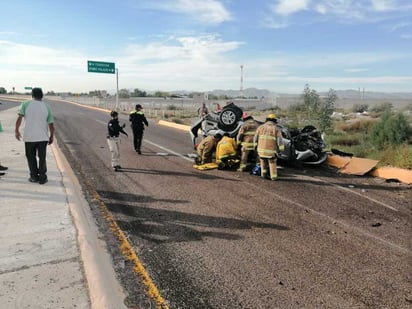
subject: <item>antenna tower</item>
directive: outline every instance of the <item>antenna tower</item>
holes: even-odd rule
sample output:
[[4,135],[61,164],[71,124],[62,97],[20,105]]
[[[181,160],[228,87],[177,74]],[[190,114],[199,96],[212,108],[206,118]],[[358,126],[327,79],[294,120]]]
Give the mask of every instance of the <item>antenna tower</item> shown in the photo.
[[240,81],[240,95],[243,96],[243,65],[240,65],[241,72]]

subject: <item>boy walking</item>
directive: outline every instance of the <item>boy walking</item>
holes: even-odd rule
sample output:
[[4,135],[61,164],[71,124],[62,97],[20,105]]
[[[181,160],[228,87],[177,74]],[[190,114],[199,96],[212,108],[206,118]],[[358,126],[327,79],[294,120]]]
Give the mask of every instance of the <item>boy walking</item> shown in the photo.
[[108,123],[107,128],[108,128],[107,139],[108,144],[111,155],[111,164],[114,171],[118,171],[121,169],[120,162],[120,154],[119,149],[120,143],[120,139],[119,135],[121,133],[127,136],[129,135],[123,130],[125,123],[121,127],[118,120],[118,112],[113,111],[109,114],[111,115],[111,119]]

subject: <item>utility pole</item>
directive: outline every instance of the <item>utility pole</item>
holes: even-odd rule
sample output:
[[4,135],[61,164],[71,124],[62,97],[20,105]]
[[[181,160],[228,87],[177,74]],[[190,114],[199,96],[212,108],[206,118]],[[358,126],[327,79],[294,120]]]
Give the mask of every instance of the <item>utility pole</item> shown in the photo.
[[243,65],[240,65],[241,72],[240,83],[240,96],[244,97],[243,96]]

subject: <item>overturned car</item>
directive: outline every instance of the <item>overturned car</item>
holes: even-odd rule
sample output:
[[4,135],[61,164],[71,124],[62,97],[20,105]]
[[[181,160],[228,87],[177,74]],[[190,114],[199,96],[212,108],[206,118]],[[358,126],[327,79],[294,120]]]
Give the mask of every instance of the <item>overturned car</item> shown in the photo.
[[[325,150],[326,145],[322,134],[313,126],[306,126],[302,129],[290,128],[281,125],[277,125],[281,131],[285,147],[284,151],[278,153],[278,161],[282,161],[288,164],[300,163],[310,165],[316,165],[324,163],[328,156]],[[244,123],[242,119],[243,110],[233,103],[225,105],[221,111],[209,113],[200,118],[191,126],[190,133],[194,148],[196,148],[196,139],[200,136],[203,138],[209,135],[214,135],[218,132],[222,131],[235,139],[239,130]]]

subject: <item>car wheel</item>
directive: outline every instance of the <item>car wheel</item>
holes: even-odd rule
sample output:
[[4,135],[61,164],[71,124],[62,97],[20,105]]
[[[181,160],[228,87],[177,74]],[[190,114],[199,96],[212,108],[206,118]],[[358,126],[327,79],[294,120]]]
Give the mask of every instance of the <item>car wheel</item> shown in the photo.
[[225,131],[229,131],[233,130],[236,126],[237,123],[240,119],[242,115],[242,111],[240,108],[231,106],[231,107],[224,108],[221,112],[219,116],[219,128]]
[[220,120],[222,124],[229,126],[233,125],[236,122],[237,118],[236,114],[232,109],[228,109],[223,111],[222,111],[220,115]]

